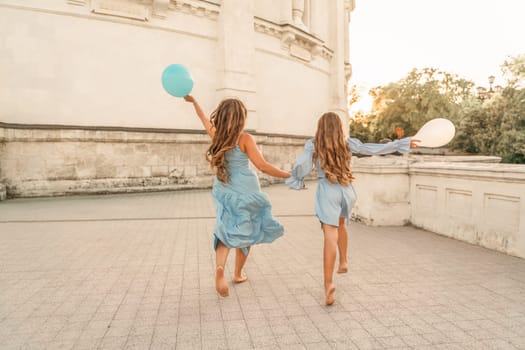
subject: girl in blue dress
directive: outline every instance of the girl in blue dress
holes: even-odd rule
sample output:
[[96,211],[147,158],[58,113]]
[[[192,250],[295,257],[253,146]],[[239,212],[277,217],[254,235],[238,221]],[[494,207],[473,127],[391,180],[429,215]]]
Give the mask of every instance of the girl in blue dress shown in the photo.
[[282,178],[291,177],[290,173],[277,168],[266,161],[257,146],[253,136],[243,131],[247,115],[247,109],[241,101],[236,99],[229,99],[223,100],[208,118],[194,98],[188,95],[184,98],[187,102],[191,102],[206,131],[212,140],[206,154],[207,159],[216,171],[212,192],[213,199],[216,207],[216,221],[214,231],[214,247],[216,251],[216,291],[223,297],[228,296],[229,288],[224,276],[224,270],[229,250],[236,247],[236,255],[233,282],[240,283],[246,281],[247,277],[242,274],[242,269],[245,263],[251,246],[260,243],[269,243],[283,235],[283,226],[272,216],[270,203],[266,194],[262,193],[257,175],[249,166],[249,160],[261,171],[269,175]]
[[348,235],[346,224],[353,206],[356,200],[356,192],[351,184],[354,178],[350,168],[351,152],[366,155],[375,155],[386,154],[395,152],[408,153],[411,148],[416,147],[417,140],[406,138],[383,144],[364,144],[356,138],[345,138],[341,120],[337,113],[327,112],[319,119],[315,138],[308,140],[304,147],[304,151],[297,159],[292,171],[292,176],[286,182],[290,188],[299,190],[304,188],[304,178],[312,171],[315,163],[319,180],[316,196],[315,211],[321,223],[324,236],[323,264],[324,268],[325,302],[328,306],[335,302],[335,286],[332,281],[337,249],[340,257],[338,273],[346,273],[348,269],[347,260],[347,245]]

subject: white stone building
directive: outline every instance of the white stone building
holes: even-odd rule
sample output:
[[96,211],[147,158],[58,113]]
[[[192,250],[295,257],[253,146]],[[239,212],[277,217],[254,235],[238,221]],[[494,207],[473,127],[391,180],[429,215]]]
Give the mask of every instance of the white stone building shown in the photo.
[[354,5],[353,0],[181,0],[0,0],[0,182],[6,186],[8,197],[51,195],[73,193],[127,191],[203,186],[210,185],[210,168],[203,158],[207,140],[191,106],[181,99],[172,97],[163,90],[160,79],[163,68],[176,62],[189,68],[195,82],[192,94],[198,98],[206,112],[210,112],[224,97],[237,97],[245,102],[249,110],[247,128],[255,134],[267,158],[279,166],[289,167],[307,136],[313,133],[316,119],[325,111],[336,111],[345,118],[347,112],[346,83],[350,77],[348,24]]

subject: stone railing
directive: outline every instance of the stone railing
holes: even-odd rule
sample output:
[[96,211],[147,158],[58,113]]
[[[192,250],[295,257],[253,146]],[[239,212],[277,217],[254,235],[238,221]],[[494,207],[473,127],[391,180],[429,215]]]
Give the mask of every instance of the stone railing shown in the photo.
[[[67,195],[72,194],[107,193],[173,190],[210,187],[213,180],[212,171],[204,156],[209,143],[209,138],[204,132],[188,130],[98,127],[86,127],[0,124],[0,184],[5,184],[0,189],[0,194],[9,198]],[[297,154],[301,152],[307,138],[303,137],[255,133],[257,143],[268,161],[284,169],[290,170]],[[279,181],[261,174],[261,184],[267,184]]]
[[353,214],[355,219],[371,225],[398,225],[409,224],[440,234],[520,257],[525,257],[525,165],[493,164],[495,157],[455,157],[409,156],[397,157],[389,156],[355,159],[353,167],[356,180],[354,184],[358,198]]
[[428,163],[417,163],[410,166],[411,223],[416,226],[451,237],[525,258],[525,166],[497,164],[437,163]]

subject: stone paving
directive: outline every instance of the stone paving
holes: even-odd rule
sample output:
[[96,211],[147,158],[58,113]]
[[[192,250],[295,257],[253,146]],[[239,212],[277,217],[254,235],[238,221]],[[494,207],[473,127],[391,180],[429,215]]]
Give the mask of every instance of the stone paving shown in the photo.
[[[271,196],[275,214],[286,227],[286,235],[271,245],[259,245],[252,250],[245,269],[249,282],[230,286],[230,297],[219,298],[214,291],[214,255],[211,236],[214,220],[214,210],[209,191],[194,191],[39,199],[23,199],[0,202],[0,349],[437,349],[525,349],[525,260],[467,244],[411,227],[368,227],[353,222],[350,227],[349,274],[336,275],[337,302],[331,307],[323,306],[322,269],[322,234],[312,209],[315,187],[313,183],[308,191],[293,192],[279,185],[263,189]],[[226,272],[231,277],[233,258],[231,253]]]

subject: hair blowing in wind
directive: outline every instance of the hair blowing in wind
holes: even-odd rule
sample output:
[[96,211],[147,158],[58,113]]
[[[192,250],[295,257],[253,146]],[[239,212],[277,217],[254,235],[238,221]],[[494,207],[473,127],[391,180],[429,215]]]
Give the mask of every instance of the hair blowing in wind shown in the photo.
[[341,118],[335,113],[329,112],[322,115],[318,122],[315,138],[315,151],[314,160],[320,159],[321,167],[325,173],[328,180],[332,183],[338,183],[342,185],[347,185],[352,182],[353,178],[350,168],[350,164],[351,154],[346,141],[342,126]]
[[225,153],[235,147],[241,133],[244,128],[247,111],[245,106],[240,100],[234,99],[227,99],[222,101],[216,109],[211,115],[210,122],[215,131],[211,144],[206,153],[206,158],[211,165],[212,169],[216,168],[216,173],[217,177],[221,182],[225,183],[229,182],[229,173],[226,164]]

